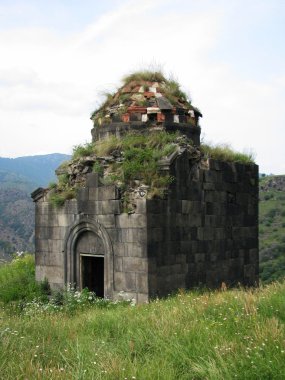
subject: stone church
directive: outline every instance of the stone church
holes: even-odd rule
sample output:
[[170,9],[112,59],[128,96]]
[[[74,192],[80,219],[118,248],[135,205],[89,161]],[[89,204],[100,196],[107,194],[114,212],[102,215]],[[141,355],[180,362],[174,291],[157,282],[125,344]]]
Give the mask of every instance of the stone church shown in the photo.
[[[121,88],[91,116],[93,122],[92,139],[94,143],[114,136],[120,138],[128,133],[147,134],[163,131],[170,133],[179,132],[192,141],[192,145],[181,143],[174,152],[159,161],[160,173],[169,173],[173,179],[162,196],[150,196],[149,187],[136,180],[137,188],[132,188],[132,210],[126,210],[123,205],[124,193],[118,183],[107,183],[102,180],[102,173],[93,172],[94,158],[88,156],[75,167],[70,164],[68,168],[59,168],[56,174],[68,176],[69,181],[81,180],[74,197],[67,197],[59,207],[52,204],[51,197],[54,189],[37,189],[31,194],[35,204],[35,235],[36,279],[40,281],[46,278],[53,289],[62,289],[70,283],[80,289],[87,288],[101,297],[113,299],[133,299],[139,303],[148,302],[151,298],[165,296],[180,289],[188,289],[199,286],[217,288],[223,283],[230,287],[236,285],[253,286],[258,283],[258,166],[252,163],[228,162],[207,157],[200,152],[200,133],[199,118],[203,115],[185,96],[178,85],[167,80],[159,74],[146,77],[130,76]],[[103,157],[105,169],[112,157]]]

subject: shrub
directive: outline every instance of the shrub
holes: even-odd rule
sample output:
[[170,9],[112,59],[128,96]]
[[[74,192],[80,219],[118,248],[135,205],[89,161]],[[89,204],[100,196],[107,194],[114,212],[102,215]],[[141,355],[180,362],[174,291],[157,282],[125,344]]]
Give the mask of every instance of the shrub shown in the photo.
[[60,190],[55,192],[50,195],[49,200],[53,206],[58,207],[59,207],[63,206],[66,200],[72,199],[75,197],[76,193],[76,189],[70,188],[65,189],[67,190],[60,191]]
[[23,256],[25,257],[16,258],[10,263],[5,264],[0,267],[0,302],[7,303],[14,301],[24,301],[31,300],[37,297],[44,297],[48,292],[46,283],[42,284],[36,283],[35,278],[35,271],[34,256],[27,254]]
[[87,143],[84,145],[77,145],[73,148],[73,152],[72,157],[74,160],[90,155],[93,153],[93,147],[94,149],[93,143]]

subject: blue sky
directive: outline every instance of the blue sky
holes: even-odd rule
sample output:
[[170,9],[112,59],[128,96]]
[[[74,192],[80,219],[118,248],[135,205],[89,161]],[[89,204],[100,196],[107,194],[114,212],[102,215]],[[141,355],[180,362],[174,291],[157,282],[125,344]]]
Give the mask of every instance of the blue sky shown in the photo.
[[173,74],[190,94],[194,105],[200,108],[204,116],[201,121],[203,139],[215,143],[229,143],[237,150],[254,151],[261,172],[280,174],[285,174],[284,148],[285,128],[285,45],[283,41],[285,34],[285,0],[175,0],[146,0],[142,1],[126,0],[93,1],[89,0],[43,1],[39,0],[7,1],[0,0],[0,156],[11,157],[56,152],[71,152],[73,146],[91,140],[90,130],[92,126],[89,116],[102,99],[102,92],[115,89],[120,83],[120,78],[131,71],[154,65],[162,67],[166,75]]

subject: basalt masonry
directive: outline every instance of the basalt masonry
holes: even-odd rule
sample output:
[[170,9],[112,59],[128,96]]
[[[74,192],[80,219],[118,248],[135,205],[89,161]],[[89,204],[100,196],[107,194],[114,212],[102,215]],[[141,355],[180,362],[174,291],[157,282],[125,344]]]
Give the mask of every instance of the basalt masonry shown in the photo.
[[[36,206],[35,240],[36,270],[36,279],[40,281],[47,279],[53,289],[63,289],[70,284],[80,290],[86,288],[96,293],[98,297],[113,299],[132,299],[139,303],[144,303],[157,296],[165,296],[180,289],[188,289],[200,286],[212,288],[229,287],[238,285],[253,286],[258,284],[258,167],[254,164],[214,160],[204,155],[200,148],[200,128],[197,120],[203,115],[184,96],[177,86],[157,75],[149,80],[140,81],[133,77],[106,103],[92,115],[94,126],[92,130],[93,143],[115,136],[120,139],[128,132],[144,134],[179,132],[187,137],[179,135],[170,144],[170,153],[157,161],[159,173],[172,179],[162,191],[153,191],[151,179],[149,184],[142,183],[142,176],[135,177],[130,184],[115,180],[109,184],[111,168],[120,168],[125,158],[124,152],[118,146],[106,157],[97,157],[95,152],[57,170],[58,176],[68,177],[69,185],[77,189],[74,199],[67,199],[58,207],[52,204],[51,199],[54,190],[40,188],[31,193]],[[95,173],[94,164],[102,169]]]
[[148,301],[150,297],[163,296],[183,288],[187,289],[198,286],[219,287],[224,283],[228,286],[239,285],[252,286],[258,284],[258,231],[257,226],[258,204],[258,175],[257,166],[209,160],[207,169],[199,169],[191,166],[191,162],[185,153],[175,159],[170,168],[176,180],[169,190],[167,199],[137,199],[135,212],[130,214],[123,212],[119,189],[114,186],[100,186],[97,174],[89,174],[85,188],[80,189],[77,199],[66,201],[62,208],[57,209],[49,203],[47,194],[38,193],[36,203],[36,277],[39,281],[47,278],[53,288],[63,288],[68,284],[74,284],[79,288],[89,287],[99,295],[113,299],[127,298],[134,299],[139,303]]

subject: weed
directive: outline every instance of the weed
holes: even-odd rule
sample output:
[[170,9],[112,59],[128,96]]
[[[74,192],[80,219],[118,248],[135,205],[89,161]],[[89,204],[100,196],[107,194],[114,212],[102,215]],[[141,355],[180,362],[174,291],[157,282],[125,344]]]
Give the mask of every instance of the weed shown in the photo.
[[73,148],[73,152],[72,159],[76,160],[82,157],[84,157],[92,154],[93,152],[93,143],[87,143],[83,145],[77,145]]

